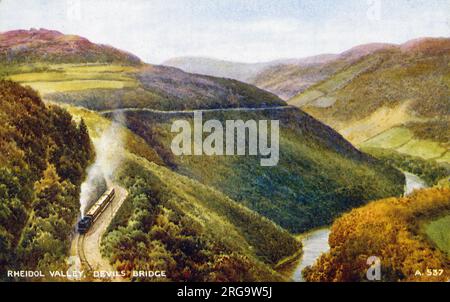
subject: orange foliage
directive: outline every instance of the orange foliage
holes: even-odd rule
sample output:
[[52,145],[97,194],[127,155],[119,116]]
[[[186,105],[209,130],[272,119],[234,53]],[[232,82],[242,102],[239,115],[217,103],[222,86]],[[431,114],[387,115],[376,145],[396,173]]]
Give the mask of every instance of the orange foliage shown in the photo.
[[[401,198],[390,198],[373,202],[361,208],[356,209],[336,220],[332,227],[329,240],[330,246],[330,252],[322,256],[313,267],[305,271],[306,279],[310,281],[367,281],[366,274],[368,266],[366,262],[369,256],[378,256],[381,260],[382,281],[445,281],[450,279],[450,261],[444,253],[436,249],[419,231],[419,221],[438,216],[445,212],[450,210],[450,190],[433,188],[419,191],[410,196]],[[444,273],[440,276],[427,276],[427,269],[443,269]]]

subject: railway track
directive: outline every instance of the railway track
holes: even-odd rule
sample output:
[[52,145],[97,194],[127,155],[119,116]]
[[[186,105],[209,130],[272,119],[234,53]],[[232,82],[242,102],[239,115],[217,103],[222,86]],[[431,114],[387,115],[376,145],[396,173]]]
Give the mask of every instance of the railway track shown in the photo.
[[77,247],[77,251],[80,258],[81,264],[82,266],[87,267],[91,272],[92,268],[92,267],[87,260],[84,250],[84,245],[85,235],[80,235],[78,236]]

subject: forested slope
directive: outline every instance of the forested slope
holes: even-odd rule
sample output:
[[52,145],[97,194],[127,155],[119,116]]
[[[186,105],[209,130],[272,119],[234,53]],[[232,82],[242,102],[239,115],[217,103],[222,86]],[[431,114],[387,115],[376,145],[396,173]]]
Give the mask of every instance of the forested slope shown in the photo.
[[41,101],[36,92],[12,82],[0,81],[0,258],[0,267],[1,277],[5,276],[4,271],[8,269],[38,269],[63,268],[69,245],[69,238],[79,211],[79,200],[80,186],[85,174],[85,169],[93,157],[94,153],[86,126],[83,121],[78,125],[73,122],[71,115],[59,107],[47,106]]

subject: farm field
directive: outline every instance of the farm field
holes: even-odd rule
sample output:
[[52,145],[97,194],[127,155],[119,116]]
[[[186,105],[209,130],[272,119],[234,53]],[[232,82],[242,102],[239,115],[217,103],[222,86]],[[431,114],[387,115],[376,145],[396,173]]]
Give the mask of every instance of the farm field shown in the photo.
[[136,67],[130,66],[94,64],[90,65],[66,64],[52,64],[50,65],[37,65],[23,66],[9,72],[13,74],[7,75],[7,79],[29,86],[38,91],[43,95],[59,92],[76,91],[95,89],[115,89],[134,88],[138,87],[138,82],[132,77],[132,73],[137,71]]

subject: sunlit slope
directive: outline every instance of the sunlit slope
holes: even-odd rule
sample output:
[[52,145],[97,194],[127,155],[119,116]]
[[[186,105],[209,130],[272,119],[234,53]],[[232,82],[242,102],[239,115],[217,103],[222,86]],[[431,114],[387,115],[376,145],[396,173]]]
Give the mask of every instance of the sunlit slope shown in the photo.
[[74,35],[65,35],[60,32],[55,30],[39,29],[32,29],[28,30],[16,30],[0,33],[0,62],[13,65],[18,64],[25,64],[37,62],[58,63],[77,63],[94,62],[112,64],[138,65],[142,63],[139,58],[131,54],[121,50],[116,49],[110,46],[92,43],[88,39]]
[[[306,280],[311,281],[354,281],[367,281],[367,259],[372,255],[380,257],[382,262],[382,281],[447,281],[450,277],[449,271],[448,238],[448,218],[441,218],[442,214],[450,211],[450,189],[431,188],[418,191],[407,197],[386,199],[372,202],[365,206],[353,210],[349,213],[344,215],[333,223],[329,240],[331,249],[329,253],[323,255],[314,266],[306,271]],[[425,219],[434,221],[425,226],[425,235],[420,223]],[[442,251],[436,248],[431,238]],[[433,274],[433,270],[437,270],[437,274]],[[427,270],[432,270],[431,276]]]
[[175,135],[169,132],[173,119],[186,118],[191,119],[189,115],[166,116],[148,112],[131,112],[125,113],[128,127],[143,138],[152,146],[158,146],[158,152],[168,165],[178,172],[195,179],[224,193],[228,196],[267,217],[293,232],[299,232],[330,223],[334,217],[347,210],[370,200],[388,196],[398,196],[403,192],[404,178],[399,171],[385,166],[358,151],[336,132],[295,108],[283,110],[267,110],[263,112],[214,112],[204,113],[204,119],[216,119],[220,121],[240,119],[269,120],[280,120],[280,161],[275,167],[261,167],[259,158],[250,156],[174,156],[170,148],[171,140]]
[[390,148],[408,154],[448,162],[448,153],[450,137],[449,123],[450,103],[449,97],[450,61],[450,39],[424,39],[413,41],[392,49],[378,51],[365,57],[348,68],[313,86],[291,99],[289,103],[298,106],[315,117],[336,129],[354,144],[373,147]]

